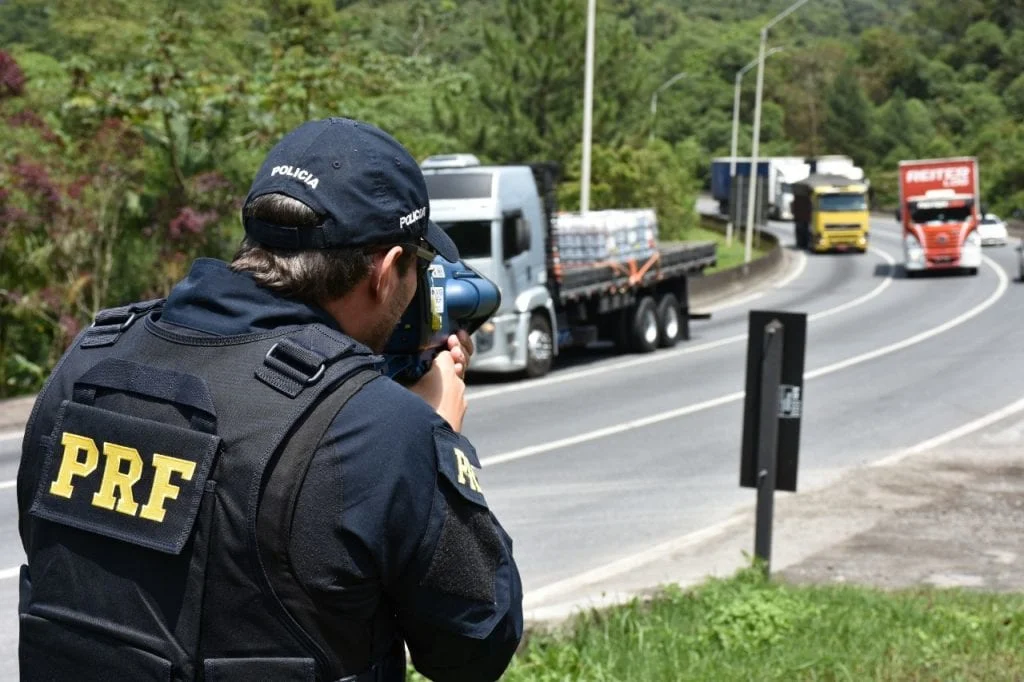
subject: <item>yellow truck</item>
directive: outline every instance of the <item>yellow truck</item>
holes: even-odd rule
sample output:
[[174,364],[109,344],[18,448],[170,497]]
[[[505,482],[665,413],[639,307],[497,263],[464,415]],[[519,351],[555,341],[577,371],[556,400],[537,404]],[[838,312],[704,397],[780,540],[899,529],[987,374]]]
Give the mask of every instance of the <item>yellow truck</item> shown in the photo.
[[848,251],[867,252],[870,224],[868,206],[868,184],[863,181],[854,181],[840,175],[812,174],[805,179],[793,184],[793,199],[792,208],[797,246],[819,253],[830,251]]

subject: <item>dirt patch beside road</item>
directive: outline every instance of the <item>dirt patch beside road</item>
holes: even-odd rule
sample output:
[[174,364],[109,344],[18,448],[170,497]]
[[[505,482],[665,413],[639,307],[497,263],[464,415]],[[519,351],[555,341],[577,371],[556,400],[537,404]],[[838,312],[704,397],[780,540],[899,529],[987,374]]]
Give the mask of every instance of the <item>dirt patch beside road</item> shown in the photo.
[[852,474],[848,484],[838,486],[833,497],[819,492],[815,501],[806,500],[797,513],[810,519],[818,513],[842,509],[849,513],[874,506],[887,512],[869,528],[787,567],[776,576],[794,583],[849,583],[887,588],[902,588],[920,585],[976,588],[993,591],[1024,591],[1024,453],[1019,446],[986,447],[981,443],[971,448],[948,448],[921,455],[892,467],[870,467]]

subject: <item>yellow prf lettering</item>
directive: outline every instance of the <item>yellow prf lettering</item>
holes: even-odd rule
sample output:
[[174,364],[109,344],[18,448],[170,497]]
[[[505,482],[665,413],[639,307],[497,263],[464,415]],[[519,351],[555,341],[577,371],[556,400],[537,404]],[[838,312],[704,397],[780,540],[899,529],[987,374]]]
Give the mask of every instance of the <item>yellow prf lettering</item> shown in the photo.
[[196,466],[195,462],[155,453],[152,462],[155,472],[154,481],[149,499],[140,512],[140,517],[157,522],[162,522],[166,512],[164,508],[165,501],[169,499],[177,499],[180,488],[170,482],[171,474],[178,473],[184,481],[192,480]]
[[[105,442],[103,446],[103,453],[106,459],[102,481],[98,492],[93,495],[92,505],[111,510],[115,510],[121,513],[134,516],[138,510],[138,505],[133,498],[132,487],[142,478],[143,462],[138,450],[113,443]],[[122,462],[128,462],[128,472],[122,471]]]
[[[56,479],[51,483],[50,490],[51,494],[71,499],[73,491],[72,479],[76,476],[83,477],[90,475],[96,468],[98,464],[99,452],[93,439],[64,431],[61,442],[64,447],[60,468]],[[84,461],[79,460],[79,453],[85,453]]]
[[458,482],[463,485],[467,485],[473,490],[477,492],[481,492],[481,488],[477,479],[475,471],[467,456],[459,448],[453,448],[457,463],[458,478]]

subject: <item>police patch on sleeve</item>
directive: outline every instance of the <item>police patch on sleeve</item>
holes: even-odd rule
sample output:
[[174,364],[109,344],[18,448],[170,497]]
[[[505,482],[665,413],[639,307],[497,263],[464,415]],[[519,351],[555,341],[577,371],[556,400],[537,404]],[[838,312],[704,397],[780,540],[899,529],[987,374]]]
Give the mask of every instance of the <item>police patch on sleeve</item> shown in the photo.
[[462,496],[468,500],[486,508],[487,504],[480,483],[477,471],[481,467],[476,451],[468,440],[446,428],[438,427],[434,429],[434,438],[439,470]]
[[197,515],[207,478],[221,441],[217,436],[71,402],[65,402],[53,433],[52,445],[47,453],[40,484],[29,513],[48,520],[170,554],[179,554],[187,541]]

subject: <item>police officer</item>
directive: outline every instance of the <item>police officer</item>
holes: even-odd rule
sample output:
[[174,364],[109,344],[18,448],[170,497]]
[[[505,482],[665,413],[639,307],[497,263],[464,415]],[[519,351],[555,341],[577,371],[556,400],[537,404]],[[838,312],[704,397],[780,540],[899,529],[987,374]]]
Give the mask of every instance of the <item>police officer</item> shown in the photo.
[[462,379],[473,348],[466,335],[454,336],[423,379],[409,389],[383,376],[381,352],[435,254],[457,261],[457,247],[430,219],[426,186],[415,160],[393,137],[361,121],[330,119],[305,123],[278,142],[258,172],[242,210],[246,238],[231,264],[200,258],[167,298],[105,311],[75,341],[38,397],[26,434],[18,480],[19,526],[28,561],[21,574],[19,669],[24,680],[340,680],[364,682],[405,679],[405,650],[418,670],[433,680],[494,680],[501,676],[522,636],[521,585],[509,538],[488,507],[473,445],[459,433],[466,406]]

